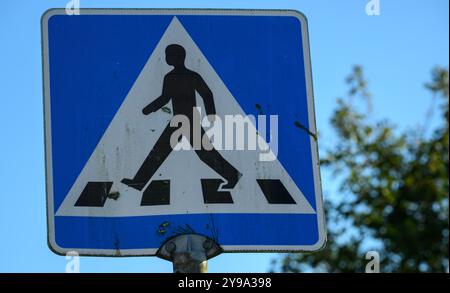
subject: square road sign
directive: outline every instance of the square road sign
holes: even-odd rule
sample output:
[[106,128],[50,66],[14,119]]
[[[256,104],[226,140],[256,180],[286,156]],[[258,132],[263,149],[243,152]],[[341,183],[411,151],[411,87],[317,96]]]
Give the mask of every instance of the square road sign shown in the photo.
[[[64,9],[51,9],[42,16],[42,23],[48,236],[50,248],[59,255],[74,249],[85,255],[130,256],[137,255],[154,255],[167,240],[181,234],[199,234],[212,239],[226,252],[241,251],[316,251],[325,245],[326,236],[319,169],[307,21],[300,12],[285,10],[206,10],[98,9],[81,9],[80,15],[66,15]],[[172,139],[182,128],[178,117],[186,118],[193,135],[182,135],[173,143]],[[239,135],[249,139],[246,145],[239,144]],[[222,126],[225,130],[223,137],[214,131]],[[245,131],[236,126],[241,117]],[[195,132],[202,138],[198,146]]]

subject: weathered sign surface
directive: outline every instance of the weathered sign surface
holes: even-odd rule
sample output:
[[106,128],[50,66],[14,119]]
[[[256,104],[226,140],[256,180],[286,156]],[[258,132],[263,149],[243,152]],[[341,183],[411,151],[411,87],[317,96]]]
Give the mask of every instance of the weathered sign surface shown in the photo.
[[323,212],[318,160],[307,25],[305,17],[296,11],[82,9],[80,15],[65,15],[64,9],[53,9],[42,17],[44,81],[46,161],[49,244],[52,250],[61,254],[73,249],[85,255],[154,255],[166,240],[179,234],[196,233],[213,239],[226,251],[315,251],[324,245],[326,236]]

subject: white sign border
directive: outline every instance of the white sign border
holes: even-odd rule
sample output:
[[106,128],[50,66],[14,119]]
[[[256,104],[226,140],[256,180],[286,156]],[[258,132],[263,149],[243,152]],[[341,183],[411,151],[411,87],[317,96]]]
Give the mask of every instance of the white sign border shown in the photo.
[[[91,249],[63,248],[58,245],[55,238],[54,219],[55,215],[54,211],[52,158],[50,84],[49,60],[48,51],[48,20],[55,15],[66,15],[64,8],[53,8],[48,10],[42,15],[41,20],[42,57],[43,79],[44,128],[45,146],[45,159],[47,214],[47,240],[50,250],[59,255],[65,255],[70,251],[77,251],[79,255],[92,256],[155,256],[159,248],[143,249],[121,249],[119,253],[116,249]],[[150,9],[104,8],[80,8],[80,15],[209,15],[230,15],[253,16],[287,16],[296,17],[301,23],[302,40],[305,65],[305,79],[306,77],[309,128],[312,133],[317,133],[314,105],[314,99],[310,51],[308,22],[306,16],[297,10],[263,10],[241,9]],[[319,238],[318,242],[312,245],[222,245],[223,252],[312,252],[320,250],[326,245],[326,224],[323,206],[323,201],[318,153],[318,145],[316,139],[310,135],[310,141],[311,145],[317,218],[318,217]]]

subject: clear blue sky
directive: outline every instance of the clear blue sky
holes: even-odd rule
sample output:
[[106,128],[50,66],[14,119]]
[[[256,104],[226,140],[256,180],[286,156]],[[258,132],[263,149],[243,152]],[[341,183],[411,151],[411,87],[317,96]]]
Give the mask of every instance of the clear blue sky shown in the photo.
[[[423,83],[429,80],[431,69],[436,65],[448,67],[449,43],[448,37],[449,31],[448,0],[381,0],[381,15],[376,17],[366,16],[364,7],[368,0],[294,0],[252,1],[222,0],[212,1],[130,0],[116,1],[81,0],[81,7],[222,8],[252,8],[295,9],[303,12],[309,20],[317,124],[321,137],[320,145],[329,145],[334,143],[326,138],[332,136],[328,121],[337,97],[345,94],[346,87],[343,81],[353,65],[360,64],[364,66],[374,97],[374,115],[390,119],[403,129],[414,128],[422,121],[430,103],[429,94],[423,89]],[[40,17],[47,8],[66,6],[67,0],[1,0],[0,5],[0,98],[2,102],[0,109],[0,121],[2,137],[0,141],[0,182],[2,187],[0,194],[0,272],[64,272],[66,259],[53,254],[46,246],[46,232],[42,90],[40,34]],[[155,258],[94,258],[82,257],[81,262],[81,272],[171,272],[171,263]],[[209,261],[210,272],[266,272],[270,267],[270,262],[278,254],[226,254]],[[325,196],[331,196],[334,184],[326,172],[323,176],[323,187]]]

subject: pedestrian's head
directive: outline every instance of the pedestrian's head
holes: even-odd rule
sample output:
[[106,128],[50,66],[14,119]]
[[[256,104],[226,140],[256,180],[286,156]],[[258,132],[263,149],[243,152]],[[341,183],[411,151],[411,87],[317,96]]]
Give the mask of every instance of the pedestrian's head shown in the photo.
[[185,58],[186,56],[186,52],[184,48],[180,45],[176,44],[172,44],[167,46],[165,51],[166,55],[166,61],[168,65],[175,66],[175,67],[179,66],[184,65]]

